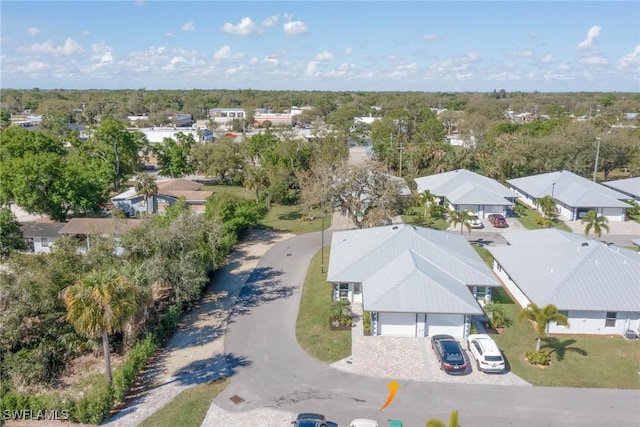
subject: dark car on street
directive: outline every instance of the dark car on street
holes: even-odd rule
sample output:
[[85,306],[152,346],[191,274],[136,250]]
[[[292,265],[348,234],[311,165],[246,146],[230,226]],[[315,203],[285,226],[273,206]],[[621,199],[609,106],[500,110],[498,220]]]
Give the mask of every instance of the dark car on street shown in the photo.
[[488,217],[489,222],[495,227],[498,228],[503,228],[508,227],[508,224],[505,218],[502,214],[490,214]]
[[431,340],[432,346],[433,349],[440,362],[440,369],[445,371],[448,374],[464,374],[467,370],[467,363],[462,349],[460,345],[454,337],[449,335],[434,335]]
[[296,420],[292,421],[292,427],[327,427],[327,422],[325,416],[321,414],[313,413],[301,413],[297,416]]

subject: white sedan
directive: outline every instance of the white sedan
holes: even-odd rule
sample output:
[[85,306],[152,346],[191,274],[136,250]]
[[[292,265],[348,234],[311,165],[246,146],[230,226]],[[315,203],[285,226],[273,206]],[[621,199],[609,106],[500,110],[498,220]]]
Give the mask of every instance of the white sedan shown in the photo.
[[505,369],[505,362],[501,352],[492,338],[486,334],[472,334],[467,337],[467,347],[477,362],[478,371],[487,372],[503,372]]
[[368,419],[354,419],[349,425],[349,427],[378,427],[378,423],[374,420]]

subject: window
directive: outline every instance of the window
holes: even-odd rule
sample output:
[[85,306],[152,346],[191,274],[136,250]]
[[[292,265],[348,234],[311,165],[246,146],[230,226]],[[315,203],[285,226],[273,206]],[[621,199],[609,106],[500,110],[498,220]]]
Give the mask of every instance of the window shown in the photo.
[[359,282],[354,284],[354,294],[358,295],[361,294],[361,282],[360,284]]
[[342,283],[340,284],[339,285],[339,298],[344,299],[342,298],[348,299],[349,285],[348,283]]
[[49,247],[48,241],[47,237],[41,237],[40,242],[42,247]]
[[605,323],[605,327],[615,327],[617,317],[617,313],[615,312],[607,312],[606,315]]

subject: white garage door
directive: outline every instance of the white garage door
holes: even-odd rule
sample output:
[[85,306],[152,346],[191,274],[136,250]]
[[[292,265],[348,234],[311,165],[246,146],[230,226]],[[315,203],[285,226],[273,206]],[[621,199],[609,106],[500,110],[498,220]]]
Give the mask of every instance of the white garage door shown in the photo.
[[504,210],[504,206],[498,205],[485,205],[484,207],[485,217],[492,213],[498,213],[503,214]]
[[462,337],[464,333],[464,315],[450,314],[433,314],[429,313],[427,316],[427,329],[426,334],[430,336],[441,334],[447,334],[456,337]]
[[416,337],[416,313],[379,313],[378,318],[378,325],[379,335],[394,336],[405,336]]

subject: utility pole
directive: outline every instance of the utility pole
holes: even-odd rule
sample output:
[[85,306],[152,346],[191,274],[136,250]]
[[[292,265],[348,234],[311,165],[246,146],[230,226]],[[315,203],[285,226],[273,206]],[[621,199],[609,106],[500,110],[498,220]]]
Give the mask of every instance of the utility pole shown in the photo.
[[399,177],[402,178],[403,159],[403,155],[404,147],[402,143],[401,142],[398,148],[398,149],[400,153],[400,158],[399,173]]
[[597,148],[595,160],[593,178],[593,182],[596,182],[596,177],[598,165],[599,153],[600,149],[601,139],[600,137],[596,137],[597,143]]

